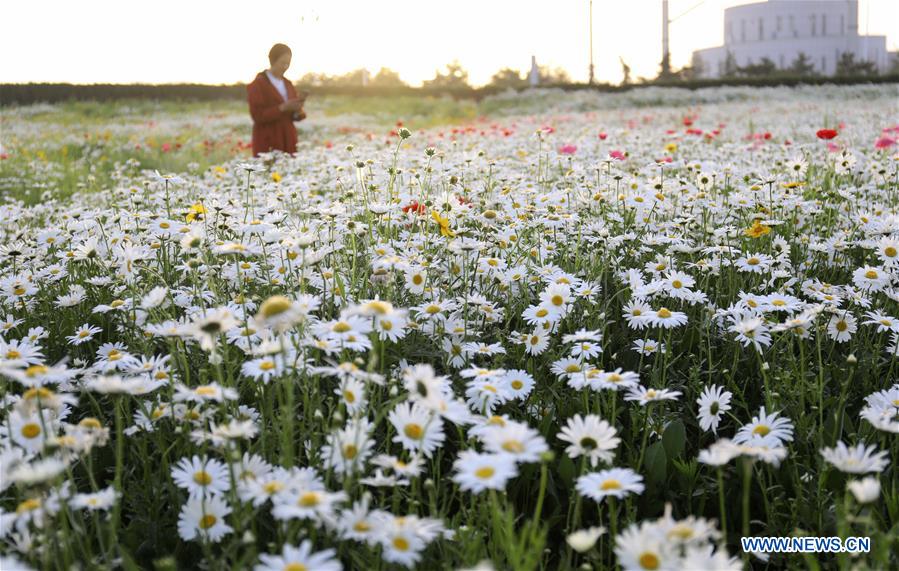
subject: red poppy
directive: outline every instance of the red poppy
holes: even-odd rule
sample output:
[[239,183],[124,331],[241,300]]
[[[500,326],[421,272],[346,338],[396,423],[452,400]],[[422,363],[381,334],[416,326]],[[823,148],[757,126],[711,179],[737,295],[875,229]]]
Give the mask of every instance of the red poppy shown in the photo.
[[402,208],[404,213],[408,213],[413,212],[419,214],[424,214],[426,211],[426,206],[423,204],[421,204],[417,201],[414,200]]
[[830,140],[834,138],[838,135],[837,131],[833,129],[821,129],[816,132],[817,138],[824,140]]
[[609,157],[613,159],[620,160],[626,160],[627,156],[626,153],[623,152],[619,150],[613,150],[609,152]]
[[572,144],[567,144],[561,146],[558,151],[560,154],[571,155],[575,154],[577,150],[577,146]]
[[605,132],[600,132],[598,136],[600,140],[606,140],[607,136],[607,133]]

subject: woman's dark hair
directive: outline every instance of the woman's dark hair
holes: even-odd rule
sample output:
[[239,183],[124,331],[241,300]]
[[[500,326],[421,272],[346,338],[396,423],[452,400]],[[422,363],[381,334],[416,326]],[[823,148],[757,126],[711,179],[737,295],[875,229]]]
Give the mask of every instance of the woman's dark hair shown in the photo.
[[270,64],[274,64],[280,57],[286,53],[288,54],[292,54],[291,50],[286,44],[276,43],[271,49],[268,56],[269,58]]

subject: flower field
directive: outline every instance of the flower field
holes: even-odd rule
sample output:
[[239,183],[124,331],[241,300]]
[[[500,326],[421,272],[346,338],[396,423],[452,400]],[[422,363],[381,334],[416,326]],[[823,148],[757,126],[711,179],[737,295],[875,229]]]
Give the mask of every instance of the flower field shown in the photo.
[[[52,105],[4,110],[0,173],[0,569],[50,569],[589,569],[894,568],[899,566],[899,128],[895,85],[843,87],[637,91],[613,95],[547,91],[490,98],[473,111],[447,107],[397,124],[374,115],[310,112],[297,155],[249,158],[247,110],[231,103],[217,116],[206,109],[142,109],[134,122],[68,116]],[[741,536],[870,536],[868,554],[743,553]]]

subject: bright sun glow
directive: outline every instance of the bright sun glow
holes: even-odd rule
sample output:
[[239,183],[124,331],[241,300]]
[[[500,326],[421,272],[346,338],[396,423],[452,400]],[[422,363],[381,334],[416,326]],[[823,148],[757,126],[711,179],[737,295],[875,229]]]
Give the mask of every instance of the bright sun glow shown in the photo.
[[[250,81],[267,63],[266,54],[273,42],[287,42],[294,50],[294,63],[287,75],[294,79],[309,71],[337,74],[364,66],[375,73],[382,65],[398,70],[404,80],[415,85],[434,76],[435,69],[456,58],[469,70],[472,84],[485,84],[496,70],[506,66],[527,71],[532,53],[541,64],[566,68],[574,80],[586,81],[588,61],[588,0],[541,1],[537,0],[458,0],[454,2],[323,0],[244,2],[191,2],[164,0],[149,3],[85,0],[81,2],[11,2],[4,8],[6,24],[0,37],[0,53],[5,53],[0,82],[63,81],[69,82],[158,83],[178,82],[227,83]],[[660,0],[594,1],[594,60],[599,81],[621,81],[620,56],[632,67],[632,77],[655,76],[661,56],[661,4]],[[747,0],[706,0],[698,6],[699,0],[670,0],[671,55],[674,68],[688,64],[693,50],[722,44],[724,9]],[[860,0],[859,5],[859,33],[887,35],[887,48],[896,51],[899,37],[894,23],[899,21],[899,2],[892,0]]]

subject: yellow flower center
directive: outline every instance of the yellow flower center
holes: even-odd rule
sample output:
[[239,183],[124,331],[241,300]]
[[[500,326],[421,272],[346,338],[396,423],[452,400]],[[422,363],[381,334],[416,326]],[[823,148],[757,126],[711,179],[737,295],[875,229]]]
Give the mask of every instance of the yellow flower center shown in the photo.
[[202,486],[207,486],[212,483],[213,480],[210,474],[204,470],[200,470],[194,474],[193,479],[196,483]]
[[609,479],[602,482],[600,489],[604,491],[613,490],[619,490],[623,488],[619,480],[613,479]]
[[286,565],[283,569],[283,571],[308,571],[308,567],[302,563],[298,563],[294,562],[295,563],[290,563]]
[[889,246],[884,249],[884,254],[888,257],[896,257],[899,252],[898,253],[896,248],[891,246]]
[[380,315],[384,315],[390,312],[391,306],[390,304],[380,301],[375,300],[369,302],[365,304],[366,309],[369,309],[376,313]]
[[645,552],[640,555],[638,562],[642,568],[648,570],[653,571],[659,568],[660,562],[658,556],[653,553],[649,552]]
[[495,469],[489,466],[485,466],[480,468],[475,471],[475,476],[481,479],[488,479],[492,477],[495,473]]
[[657,311],[657,316],[661,318],[666,319],[672,317],[672,312],[663,306],[662,308]]
[[45,388],[41,387],[37,387],[27,390],[21,397],[26,400],[37,399],[48,399],[53,396],[53,392]]
[[320,503],[320,498],[318,493],[314,492],[306,492],[301,495],[298,501],[298,505],[302,507],[314,507]]
[[352,329],[350,325],[346,322],[341,321],[333,325],[332,330],[336,333],[346,333]]
[[422,427],[418,424],[414,423],[408,423],[404,428],[404,434],[409,438],[416,440],[420,440],[422,437],[424,432]]
[[358,453],[358,448],[352,444],[348,444],[343,447],[343,454],[344,458],[351,460],[355,458]]
[[392,542],[393,547],[399,551],[403,551],[403,552],[407,551],[410,547],[409,541],[402,537],[395,537]]
[[285,487],[283,483],[279,481],[270,481],[263,485],[263,489],[267,494],[271,495],[281,491]]
[[869,270],[865,273],[865,277],[868,279],[875,279],[879,276],[875,270]]
[[271,370],[275,368],[275,363],[271,361],[262,361],[259,366],[261,370],[266,371],[267,371]]
[[215,395],[217,391],[216,391],[215,387],[208,385],[198,386],[194,391],[196,395],[207,397]]
[[46,366],[42,365],[33,365],[28,367],[25,371],[26,376],[30,378],[46,373],[50,369]]
[[35,438],[41,434],[41,427],[37,423],[28,423],[22,426],[21,431],[22,436],[28,439],[32,439]]
[[556,306],[560,306],[564,304],[564,300],[562,296],[557,294],[557,295],[552,296],[551,300],[552,304]]
[[16,511],[17,514],[20,514],[37,509],[41,506],[41,500],[32,498],[23,501],[17,506]]
[[99,420],[93,417],[88,417],[83,419],[79,422],[79,426],[89,429],[98,429],[102,427],[102,425]]
[[523,444],[519,441],[515,440],[510,440],[502,443],[502,449],[508,452],[513,453],[522,453],[525,449]]
[[753,433],[759,435],[763,437],[770,433],[770,428],[766,425],[758,425],[753,431]]
[[210,514],[206,514],[200,519],[199,523],[199,527],[204,530],[206,530],[214,526],[217,522],[217,516]]

